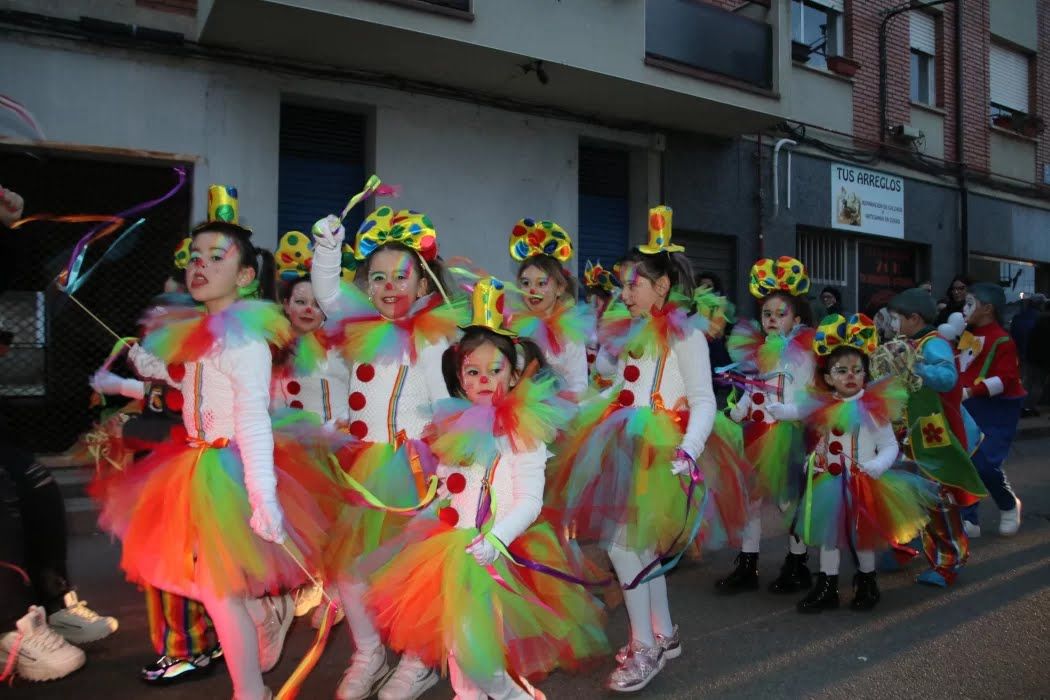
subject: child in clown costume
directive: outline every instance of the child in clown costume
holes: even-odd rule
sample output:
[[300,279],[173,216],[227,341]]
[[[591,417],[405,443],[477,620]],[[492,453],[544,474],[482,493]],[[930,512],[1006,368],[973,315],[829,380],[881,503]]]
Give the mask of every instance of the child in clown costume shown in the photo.
[[[425,479],[435,466],[428,447],[421,441],[433,403],[449,396],[441,371],[441,355],[458,335],[462,308],[444,302],[436,230],[424,214],[382,206],[365,219],[357,234],[353,251],[358,264],[356,285],[339,285],[344,231],[338,217],[330,216],[315,223],[312,277],[316,300],[339,334],[339,347],[351,368],[348,431],[351,441],[338,454],[343,470],[388,507],[412,507],[422,501]],[[334,528],[326,555],[327,578],[337,583],[356,651],[335,695],[341,700],[364,699],[377,691],[383,700],[413,699],[437,682],[438,674],[410,652],[403,655],[394,674],[389,674],[385,651],[371,615],[364,606],[365,584],[353,577],[353,563],[399,533],[408,521],[408,516],[362,507],[348,507]]]
[[852,552],[858,569],[853,579],[854,596],[849,606],[854,610],[871,610],[880,600],[875,571],[875,549],[914,539],[928,519],[927,511],[937,500],[937,486],[914,473],[891,468],[900,453],[892,423],[901,416],[908,395],[904,387],[893,376],[868,384],[868,357],[878,344],[874,323],[862,313],[848,319],[838,314],[825,318],[816,331],[813,350],[822,359],[823,379],[830,391],[813,390],[799,407],[785,406],[785,412],[801,415],[819,438],[807,465],[807,483],[795,515],[796,530],[807,544],[820,547],[820,571],[810,593],[797,604],[800,613],[815,613],[839,607],[838,576],[842,549]]
[[[289,320],[295,338],[280,357],[274,373],[273,409],[287,408],[303,410],[314,414],[327,424],[347,420],[349,413],[348,403],[350,372],[340,352],[334,335],[323,328],[325,315],[315,297],[309,270],[312,264],[313,248],[308,236],[298,231],[289,231],[281,237],[275,258],[280,284],[279,296],[285,315]],[[343,276],[347,278],[348,274],[344,267]]]
[[270,343],[280,347],[291,339],[288,323],[274,303],[251,300],[262,284],[272,286],[272,269],[251,242],[251,232],[235,223],[236,203],[228,188],[213,187],[209,194],[209,220],[192,231],[187,286],[199,308],[155,309],[144,322],[146,333],[141,346],[134,346],[129,356],[141,376],[164,380],[183,391],[182,415],[187,437],[160,447],[125,472],[114,474],[94,487],[103,505],[99,524],[123,539],[122,565],[129,579],[202,601],[214,624],[238,700],[257,700],[272,697],[262,680],[258,635],[247,602],[274,590],[295,588],[307,579],[302,567],[318,570],[328,523],[322,504],[335,488],[327,468],[296,441],[275,436],[268,413],[271,366]]
[[[328,428],[349,418],[348,406],[350,371],[339,350],[335,334],[324,328],[325,315],[316,300],[310,275],[314,247],[309,236],[298,231],[288,231],[280,238],[275,256],[279,285],[278,296],[293,333],[293,340],[275,359],[272,387],[271,411],[282,414],[281,421],[295,421],[295,411],[303,411],[317,418]],[[316,608],[312,622],[314,627],[319,626],[324,607],[318,607],[324,595],[319,584],[312,584],[295,591],[295,617],[301,617]],[[342,277],[348,281],[352,280],[354,264],[353,256],[344,252]],[[335,622],[341,621],[344,612],[337,608]],[[339,595],[333,589],[328,596],[334,599]]]
[[909,385],[909,393],[905,411],[903,448],[908,458],[915,462],[923,475],[940,485],[940,500],[929,510],[929,521],[922,534],[923,552],[931,567],[916,577],[919,584],[944,587],[953,583],[968,560],[969,542],[961,516],[961,509],[976,502],[987,493],[970,457],[981,441],[980,432],[962,405],[962,389],[952,346],[933,325],[937,312],[933,298],[924,290],[916,288],[901,292],[890,300],[891,324],[911,349],[914,359],[901,373]]
[[[775,260],[761,259],[751,268],[750,291],[760,302],[761,325],[742,322],[735,326],[728,340],[728,350],[737,371],[744,375],[742,394],[730,411],[731,419],[742,424],[746,459],[754,466],[756,478],[751,486],[747,525],[734,571],[715,583],[719,593],[733,594],[758,588],[758,561],[761,536],[761,506],[766,499],[783,508],[798,498],[805,450],[802,424],[782,413],[784,406],[798,403],[814,379],[814,360],[811,351],[813,332],[809,326],[809,308],[805,295],[809,288],[809,279],[803,264],[794,258],[782,257]],[[768,587],[772,593],[789,593],[809,588],[811,582],[806,545],[793,533],[789,538],[789,550],[779,575]]]
[[743,514],[744,466],[727,441],[714,433],[716,410],[704,332],[711,322],[695,310],[692,273],[682,247],[671,244],[671,209],[662,206],[650,210],[650,242],[629,252],[620,264],[623,308],[607,310],[599,331],[603,353],[614,359],[616,384],[606,392],[604,402],[581,409],[550,467],[548,507],[583,540],[595,539],[606,548],[624,592],[632,638],[615,656],[619,666],[610,676],[606,686],[616,692],[635,692],[647,686],[666,663],[682,654],[678,627],[672,622],[664,573],[694,541],[705,519],[727,518],[717,526],[726,532],[740,529],[743,523],[728,525],[734,514]]
[[[594,264],[587,260],[582,280],[584,287],[585,299],[592,309],[595,317],[599,322],[613,300],[616,287],[613,274],[602,266],[600,262]],[[598,372],[596,365],[600,349],[596,325],[592,336],[588,340],[586,349],[587,353],[588,373],[591,382],[596,388],[605,389],[612,383]]]
[[[975,420],[984,437],[973,455],[973,462],[1000,512],[999,535],[1010,536],[1018,532],[1021,516],[1021,502],[1014,492],[1002,467],[1011,447],[1017,428],[1026,394],[1021,379],[1017,348],[1009,333],[1001,326],[999,320],[1005,305],[1005,293],[1000,285],[988,283],[977,283],[969,287],[964,313],[969,328],[959,340],[958,357],[964,407]],[[981,533],[976,503],[963,510],[964,525],[970,537],[979,537]]]
[[517,281],[524,295],[523,308],[512,315],[510,326],[514,332],[537,343],[550,367],[561,379],[563,388],[574,396],[580,396],[586,388],[588,375],[586,345],[593,333],[594,316],[589,306],[576,304],[576,280],[564,266],[572,257],[572,241],[562,227],[552,221],[537,221],[526,218],[517,222],[511,232],[509,246],[512,259],[519,263]]
[[450,671],[455,697],[504,699],[542,697],[525,679],[539,677],[558,667],[569,669],[607,652],[600,604],[581,586],[543,572],[552,570],[573,577],[582,568],[579,558],[567,556],[549,524],[534,524],[542,505],[547,444],[571,414],[573,404],[557,396],[558,379],[548,372],[533,373],[545,365],[538,346],[503,327],[503,283],[484,277],[473,289],[473,318],[461,340],[444,352],[443,370],[452,398],[436,403],[433,427],[433,446],[442,483],[438,507],[416,517],[403,533],[361,563],[370,583],[366,601],[390,646]]

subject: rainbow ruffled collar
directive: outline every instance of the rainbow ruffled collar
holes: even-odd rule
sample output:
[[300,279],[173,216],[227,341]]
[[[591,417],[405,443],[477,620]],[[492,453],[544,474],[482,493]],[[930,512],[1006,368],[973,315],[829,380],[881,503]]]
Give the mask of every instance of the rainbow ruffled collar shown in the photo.
[[203,307],[156,307],[149,312],[142,322],[145,335],[141,344],[146,350],[168,363],[194,362],[205,356],[220,344],[224,347],[239,347],[254,341],[262,341],[279,348],[286,346],[294,338],[290,324],[279,306],[271,302],[255,300],[240,300],[218,313],[209,315]]

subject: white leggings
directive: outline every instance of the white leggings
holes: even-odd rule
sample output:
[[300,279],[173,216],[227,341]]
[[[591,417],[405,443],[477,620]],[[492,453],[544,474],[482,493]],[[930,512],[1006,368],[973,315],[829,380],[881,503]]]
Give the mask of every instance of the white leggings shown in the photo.
[[450,654],[449,659],[450,682],[455,693],[456,700],[486,700],[490,697],[494,700],[515,700],[535,697],[532,687],[524,688],[516,682],[504,671],[499,672],[483,683],[479,683],[462,672],[457,663],[454,654]]
[[[624,598],[630,622],[632,640],[646,647],[655,646],[655,633],[670,637],[673,633],[673,625],[671,619],[665,578],[660,576],[631,590],[624,591]],[[655,559],[656,553],[651,550],[640,552],[628,549],[617,544],[613,544],[608,548],[608,553],[620,583],[630,582],[648,565]]]
[[211,596],[201,589],[195,597],[203,604],[213,624],[233,685],[235,700],[263,700],[267,693],[263,681],[258,653],[259,642],[256,626],[248,611],[245,598],[237,596],[225,597]]
[[[758,553],[760,549],[760,543],[762,531],[761,517],[762,499],[757,499],[749,502],[747,510],[748,518],[743,534],[741,551],[745,553]],[[793,555],[805,554],[807,549],[804,543],[797,537],[789,534],[789,550]]]
[[[830,548],[822,547],[820,553],[820,571],[827,575],[838,575],[841,555],[839,548]],[[875,571],[875,555],[874,550],[857,550],[858,566],[858,570],[863,573],[869,573]]]

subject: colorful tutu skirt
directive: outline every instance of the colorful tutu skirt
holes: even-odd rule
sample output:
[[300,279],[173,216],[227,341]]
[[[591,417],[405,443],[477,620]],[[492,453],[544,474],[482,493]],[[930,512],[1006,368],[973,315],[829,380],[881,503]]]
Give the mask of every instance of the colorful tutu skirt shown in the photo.
[[878,549],[909,542],[920,533],[929,518],[928,510],[936,505],[940,497],[937,484],[911,472],[900,469],[890,469],[876,479],[855,468],[834,474],[830,470],[814,474],[810,494],[802,499],[796,518],[795,531],[807,545],[831,548]]
[[779,505],[796,502],[801,492],[804,472],[805,454],[804,434],[802,428],[795,423],[782,421],[771,423],[749,421],[743,425],[743,438],[746,460],[755,467],[751,488],[751,498],[766,498]]
[[420,503],[426,491],[427,477],[436,471],[436,463],[428,447],[420,441],[407,441],[400,445],[350,440],[335,454],[342,471],[337,470],[336,478],[346,490],[351,500],[343,509],[332,530],[324,556],[326,576],[334,580],[351,572],[356,560],[374,551],[382,544],[399,535],[415,513],[393,512],[369,505],[353,491],[349,477],[384,506],[397,509],[410,509]]
[[[478,534],[476,528],[455,528],[427,514],[413,519],[402,534],[362,562],[359,569],[369,588],[365,601],[387,645],[398,652],[416,654],[427,666],[447,671],[447,657],[453,653],[460,668],[469,678],[487,680],[500,671],[535,681],[556,668],[573,669],[606,656],[609,649],[603,630],[604,619],[602,607],[583,587],[516,565],[501,556],[487,568],[480,565],[464,550]],[[563,570],[571,566],[550,525],[536,525],[509,546],[513,555]]]
[[696,543],[706,548],[716,548],[729,546],[735,549],[739,548],[747,521],[749,486],[754,478],[753,467],[746,459],[743,447],[741,427],[719,411],[715,419],[713,430],[698,461],[707,493],[702,526]]
[[563,525],[570,527],[581,541],[596,540],[605,546],[615,543],[633,550],[665,552],[685,547],[703,508],[704,487],[690,484],[690,477],[671,474],[671,465],[681,441],[686,420],[680,415],[669,411],[657,411],[649,407],[619,407],[587,429],[576,431],[570,441],[558,447],[547,517],[555,513]]
[[254,597],[303,584],[307,577],[291,555],[311,569],[318,571],[330,522],[323,504],[337,491],[330,474],[316,454],[298,442],[275,435],[274,461],[277,480],[277,496],[285,516],[286,548],[256,537],[249,524],[252,511],[245,486],[243,463],[234,445],[166,443],[125,471],[109,473],[92,484],[92,494],[101,503],[100,526],[123,541],[121,565],[129,580],[184,594],[203,589],[220,596],[244,595]]

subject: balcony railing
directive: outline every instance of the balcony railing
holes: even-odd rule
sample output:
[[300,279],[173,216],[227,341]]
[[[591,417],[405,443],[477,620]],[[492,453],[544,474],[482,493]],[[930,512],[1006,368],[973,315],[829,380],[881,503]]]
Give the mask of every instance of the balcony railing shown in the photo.
[[772,90],[772,28],[769,24],[746,17],[694,0],[646,0],[646,54],[647,58],[727,78],[765,90]]

